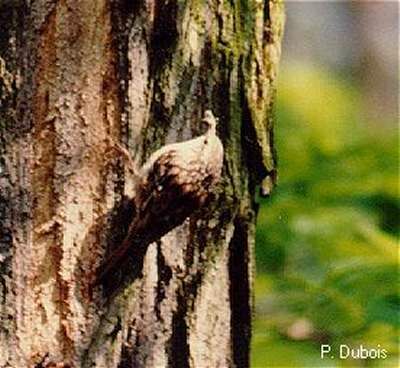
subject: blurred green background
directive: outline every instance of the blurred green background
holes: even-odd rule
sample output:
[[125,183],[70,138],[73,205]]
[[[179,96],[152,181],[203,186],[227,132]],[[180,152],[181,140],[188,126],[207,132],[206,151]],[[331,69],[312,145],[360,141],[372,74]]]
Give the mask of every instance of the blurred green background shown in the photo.
[[[376,2],[357,6],[346,3],[309,3],[287,3],[287,27],[283,49],[283,58],[277,87],[275,137],[275,146],[278,153],[279,182],[271,198],[261,199],[257,226],[256,245],[257,275],[255,282],[255,313],[253,328],[251,367],[256,368],[275,367],[398,367],[399,306],[398,237],[399,233],[398,118],[397,104],[398,100],[398,20],[392,21],[398,5],[392,2],[393,9]],[[320,344],[330,344],[335,351],[340,344],[386,349],[387,359],[351,360],[320,358]],[[379,43],[368,38],[368,30],[374,30],[374,22],[381,22]],[[322,15],[327,23],[322,32],[320,23],[316,22]],[[396,53],[394,61],[391,49]]]

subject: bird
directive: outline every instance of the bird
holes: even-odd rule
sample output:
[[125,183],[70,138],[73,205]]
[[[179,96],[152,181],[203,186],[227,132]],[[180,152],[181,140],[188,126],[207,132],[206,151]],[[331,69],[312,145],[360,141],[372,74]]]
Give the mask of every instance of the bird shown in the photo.
[[185,141],[166,145],[156,151],[151,155],[138,172],[134,198],[133,197],[135,213],[129,226],[127,234],[121,244],[117,247],[100,267],[98,274],[98,283],[105,283],[113,273],[121,270],[121,265],[129,258],[143,258],[148,245],[157,240],[170,231],[184,222],[186,218],[205,205],[210,198],[216,185],[221,179],[224,152],[222,143],[216,132],[217,118],[215,118],[211,110],[206,110],[202,120],[206,125],[205,133],[195,138]]

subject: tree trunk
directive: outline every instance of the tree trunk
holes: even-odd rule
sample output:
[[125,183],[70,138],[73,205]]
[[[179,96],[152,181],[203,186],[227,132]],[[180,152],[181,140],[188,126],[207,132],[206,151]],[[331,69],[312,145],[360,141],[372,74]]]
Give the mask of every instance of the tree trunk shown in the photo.
[[[264,1],[92,0],[1,0],[0,8],[0,365],[4,367],[243,367],[249,366],[249,347],[251,320],[251,292],[256,204],[254,199],[256,186],[263,181],[264,191],[269,191],[274,175],[272,147],[271,102],[279,55],[283,18],[280,1]],[[132,197],[135,177],[124,160],[109,150],[109,138],[127,147],[137,168],[155,150],[168,143],[182,141],[198,135],[200,119],[205,109],[211,109],[219,119],[218,134],[223,142],[225,155],[223,177],[211,205],[192,216],[157,242],[148,246],[140,274],[115,294],[107,296],[100,285],[95,286],[96,271],[112,245],[122,240],[131,216],[130,209],[122,206],[125,198]]]

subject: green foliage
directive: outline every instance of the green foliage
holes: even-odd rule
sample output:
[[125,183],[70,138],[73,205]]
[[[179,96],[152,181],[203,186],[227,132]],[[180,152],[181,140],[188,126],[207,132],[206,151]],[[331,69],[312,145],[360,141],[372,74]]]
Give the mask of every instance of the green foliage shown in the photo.
[[[375,347],[379,344],[389,352],[389,359],[369,361],[368,366],[394,366],[397,359],[397,339],[399,323],[398,252],[396,240],[399,232],[398,167],[398,152],[397,131],[367,122],[361,118],[359,95],[352,85],[329,74],[325,71],[296,66],[282,72],[278,87],[276,127],[276,146],[279,153],[279,184],[271,199],[261,201],[256,238],[256,253],[258,273],[256,284],[256,317],[254,333],[252,362],[254,367],[285,366],[324,366],[320,358],[320,343],[360,345]],[[299,338],[290,333],[290,327],[299,320],[307,322],[308,330]],[[366,362],[333,360],[329,366],[364,366]]]

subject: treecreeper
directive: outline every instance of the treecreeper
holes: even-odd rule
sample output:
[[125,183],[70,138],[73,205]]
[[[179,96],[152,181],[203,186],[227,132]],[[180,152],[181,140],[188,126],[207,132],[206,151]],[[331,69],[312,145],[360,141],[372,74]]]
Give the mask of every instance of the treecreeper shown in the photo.
[[143,258],[148,245],[159,239],[169,231],[183,223],[186,218],[205,205],[210,199],[216,184],[220,180],[223,162],[223,146],[216,133],[217,120],[211,110],[206,110],[202,122],[208,126],[205,133],[193,139],[182,142],[167,145],[154,152],[139,170],[134,199],[135,213],[126,236],[120,245],[115,248],[98,270],[97,283],[107,284],[111,279],[115,280],[114,274],[122,271],[120,266],[130,258],[133,265],[140,254]]

